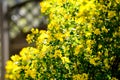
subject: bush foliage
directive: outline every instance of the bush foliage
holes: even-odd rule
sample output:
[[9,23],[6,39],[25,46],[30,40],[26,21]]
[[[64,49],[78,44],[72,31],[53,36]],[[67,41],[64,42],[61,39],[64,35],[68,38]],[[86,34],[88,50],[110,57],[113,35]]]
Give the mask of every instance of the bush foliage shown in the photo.
[[32,29],[31,31],[32,33],[27,35],[26,41],[33,46],[31,46],[23,48],[19,54],[20,55],[15,55],[11,57],[11,60],[7,61],[6,70],[6,79],[11,80],[116,80],[120,79],[119,74],[120,76],[120,0],[44,0],[44,1],[40,3],[42,13],[48,16],[48,28],[45,32],[45,30]]

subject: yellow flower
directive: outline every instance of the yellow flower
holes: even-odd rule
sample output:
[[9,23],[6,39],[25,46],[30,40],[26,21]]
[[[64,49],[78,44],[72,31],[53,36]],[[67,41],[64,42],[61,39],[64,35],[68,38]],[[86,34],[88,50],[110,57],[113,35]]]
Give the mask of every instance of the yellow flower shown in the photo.
[[34,35],[35,34],[39,33],[39,30],[37,29],[32,28],[31,31]]
[[44,53],[48,50],[49,46],[43,45],[42,50],[41,48],[41,53]]
[[54,56],[55,58],[58,57],[62,57],[61,51],[59,50],[55,50]]
[[92,64],[95,64],[95,59],[90,59],[90,63]]
[[11,74],[9,75],[9,79],[14,80],[14,76],[15,75]]
[[85,17],[81,17],[79,18],[75,18],[75,22],[78,24],[82,24],[86,22],[86,21]]
[[52,5],[49,4],[49,0],[48,2],[44,1],[42,1],[41,3],[40,1],[41,11],[42,13],[46,12],[46,10]]
[[120,31],[116,31],[113,33],[113,37],[120,36]]
[[64,17],[66,19],[70,19],[71,17],[71,15],[69,14],[65,14]]
[[62,35],[66,38],[68,38],[70,36],[70,32],[68,31],[67,31]]
[[61,41],[62,43],[63,41],[63,34],[61,33],[56,33],[55,36],[55,38]]
[[32,35],[28,34],[26,40],[29,44],[33,42],[32,41],[34,37],[34,35]]
[[110,67],[108,59],[104,59],[104,61],[103,61],[106,69],[109,69]]
[[116,11],[108,11],[108,18],[112,18],[112,17],[116,16]]
[[81,48],[83,48],[83,45],[79,45],[77,46],[76,46],[74,55],[78,55],[79,51],[80,53]]
[[92,53],[92,51],[90,47],[87,47],[86,50],[88,53]]
[[120,3],[120,0],[114,0],[118,3]]
[[102,27],[102,31],[103,31],[107,33],[108,33],[108,29],[107,29],[104,27],[106,26]]
[[43,45],[43,46],[40,52],[39,57],[42,58],[43,58],[49,49],[49,46]]
[[49,36],[46,31],[43,31],[43,30],[39,32],[42,33],[38,36],[37,40],[38,44],[46,43],[47,41],[45,40],[49,38]]
[[88,80],[88,74],[84,73],[83,74],[79,74],[73,75],[72,79],[73,77],[73,80]]
[[8,60],[6,64],[7,64],[5,68],[6,68],[7,71],[11,71],[13,69],[13,65],[14,63],[12,61]]
[[101,49],[102,47],[101,43],[100,45],[99,43],[98,48]]
[[108,50],[106,50],[104,54],[106,56],[108,56]]
[[14,55],[10,58],[14,61],[19,61],[20,60],[20,56],[18,55]]
[[99,51],[98,53],[97,51],[98,56],[101,56],[102,54],[103,53]]
[[99,62],[95,62],[101,59],[98,57],[95,58],[91,58],[90,60],[91,61],[89,62],[95,66],[99,64]]
[[59,27],[56,21],[56,20],[57,19],[53,20],[48,24],[48,29],[51,30],[55,28],[57,27],[55,26]]
[[7,63],[5,67],[7,73],[14,73],[12,74],[16,73],[20,73],[19,72],[21,68],[22,67],[20,67],[15,63],[17,62],[13,62],[9,60],[8,62],[7,60]]
[[99,35],[100,35],[100,29],[96,28],[98,29],[95,29],[94,34]]
[[93,26],[91,23],[88,23],[88,27],[87,25],[88,30],[91,30]]
[[87,37],[91,36],[92,33],[90,32],[86,32],[85,35]]
[[81,80],[81,75],[79,74],[74,75],[73,78],[72,76],[73,80]]
[[68,57],[61,57],[63,64],[71,62],[70,61]]
[[25,47],[27,48],[23,48],[20,52],[21,59],[24,61],[27,61],[33,57],[32,55],[40,53],[39,52],[39,50],[35,48],[31,47]]
[[111,77],[113,78],[110,80],[119,80],[115,77]]
[[27,69],[25,72],[25,77],[31,76],[33,79],[36,77],[36,70],[34,69]]
[[[5,79],[9,80],[18,80],[20,78],[16,76],[13,74],[5,74]],[[15,78],[17,77],[17,79]],[[18,73],[18,75],[19,75],[19,74]]]
[[87,45],[91,45],[92,44],[92,40],[87,40],[86,43]]
[[88,80],[88,74],[84,73],[81,75],[81,79],[79,80],[83,79],[84,80]]

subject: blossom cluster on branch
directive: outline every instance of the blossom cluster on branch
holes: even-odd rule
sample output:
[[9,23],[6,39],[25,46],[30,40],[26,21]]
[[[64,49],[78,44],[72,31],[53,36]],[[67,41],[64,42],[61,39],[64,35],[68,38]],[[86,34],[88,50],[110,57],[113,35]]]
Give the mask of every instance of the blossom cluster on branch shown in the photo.
[[120,0],[43,0],[40,4],[42,13],[48,16],[48,22],[49,20],[48,26],[46,31],[44,30],[32,29],[30,35],[29,33],[26,39],[31,46],[22,49],[19,55],[15,55],[11,57],[11,60],[7,61],[6,70],[6,79],[11,80],[72,80],[116,80],[120,79],[119,74],[120,76]]

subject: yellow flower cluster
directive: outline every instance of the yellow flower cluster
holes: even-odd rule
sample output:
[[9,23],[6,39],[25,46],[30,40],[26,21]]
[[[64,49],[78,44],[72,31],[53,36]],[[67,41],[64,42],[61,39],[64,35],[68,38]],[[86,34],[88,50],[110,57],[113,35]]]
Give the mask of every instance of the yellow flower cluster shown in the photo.
[[[13,61],[8,60],[10,61],[7,61],[6,71],[7,75],[6,73],[5,78],[7,78],[11,80],[19,80],[20,79],[21,80],[22,78],[24,80],[28,78],[29,77],[33,78],[33,80],[36,76],[36,71],[37,73],[36,69],[37,65],[36,67],[36,62],[35,57],[36,59],[38,55],[39,57],[39,50],[31,47],[26,47],[28,48],[23,48],[20,53],[20,57],[19,55],[15,55],[11,57],[11,60]],[[22,76],[23,76],[25,77],[23,78]],[[32,64],[31,66],[29,65]],[[25,74],[23,74],[24,72]],[[22,74],[24,75],[20,75]]]
[[11,57],[11,60],[7,62],[6,69],[6,78],[11,80],[19,80],[17,79],[24,80],[67,80],[71,79],[76,80],[117,80],[118,77],[119,79],[119,74],[120,70],[119,68],[120,62],[119,64],[120,53],[119,55],[120,49],[120,27],[119,23],[120,19],[120,11],[119,13],[120,7],[119,9],[120,1],[118,0],[43,0],[40,4],[41,8],[41,12],[46,15],[48,15],[49,25],[48,23],[47,31],[44,30],[32,29],[31,30],[32,33],[28,35],[26,39],[28,43],[33,45],[35,47],[31,47],[23,48],[19,55],[15,55]]
[[82,75],[78,74],[73,76],[73,80],[88,80],[88,75],[85,73],[81,74]]

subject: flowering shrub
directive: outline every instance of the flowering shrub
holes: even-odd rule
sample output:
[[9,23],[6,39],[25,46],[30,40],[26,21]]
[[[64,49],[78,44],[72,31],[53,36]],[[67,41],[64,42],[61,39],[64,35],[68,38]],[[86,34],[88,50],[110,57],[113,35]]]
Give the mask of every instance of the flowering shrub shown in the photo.
[[120,0],[44,0],[44,1],[40,3],[41,7],[41,12],[46,15],[48,15],[49,22],[47,31],[43,30],[33,29],[31,30],[32,34],[28,34],[27,39],[28,43],[34,45],[31,47],[27,47],[22,49],[20,53],[20,55],[15,55],[11,57],[11,60],[7,61],[6,70],[6,78],[9,80],[72,80],[70,79],[77,80],[116,80],[120,79],[119,74],[120,76]]

